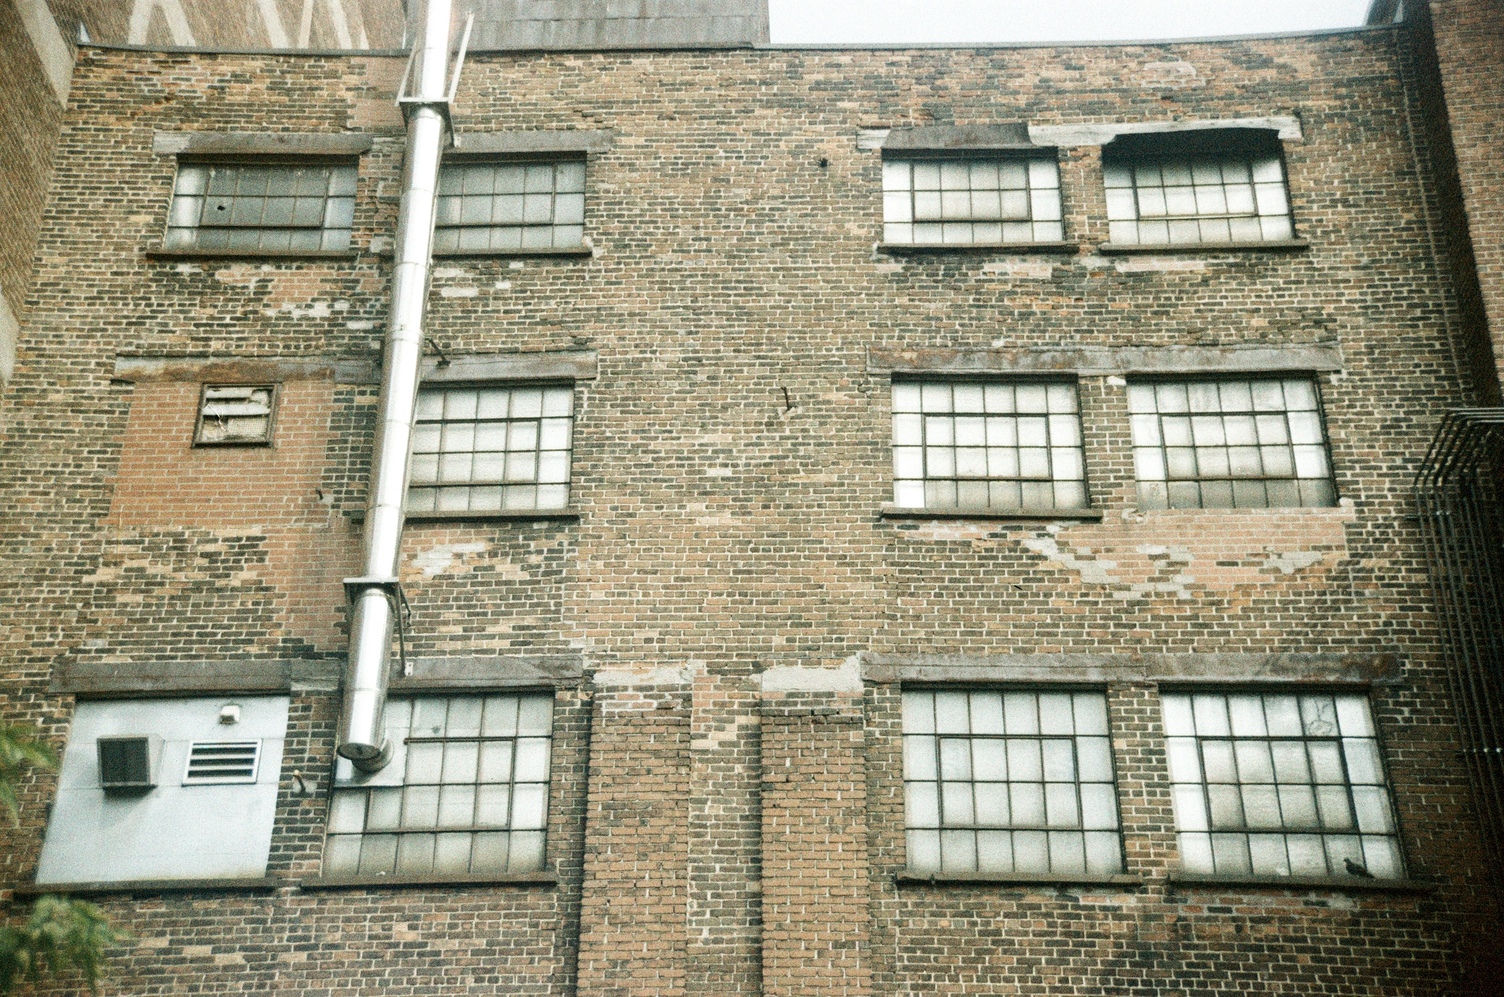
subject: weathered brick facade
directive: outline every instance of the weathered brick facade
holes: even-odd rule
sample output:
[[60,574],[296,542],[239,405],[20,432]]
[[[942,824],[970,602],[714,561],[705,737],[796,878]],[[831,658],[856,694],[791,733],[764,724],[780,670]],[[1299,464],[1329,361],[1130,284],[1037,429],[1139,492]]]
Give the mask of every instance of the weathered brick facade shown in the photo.
[[[390,885],[319,882],[345,626],[341,579],[356,574],[403,140],[392,98],[402,60],[378,56],[169,54],[82,48],[53,179],[0,456],[2,710],[65,743],[75,696],[285,690],[293,701],[266,882],[102,890],[101,903],[134,937],[106,992],[667,994],[1484,993],[1500,913],[1479,852],[1408,484],[1444,409],[1477,401],[1448,263],[1410,34],[1380,28],[1307,37],[1135,46],[797,51],[777,49],[472,55],[454,113],[461,135],[588,129],[613,133],[587,164],[587,256],[445,257],[435,267],[427,333],[447,356],[594,352],[597,376],[576,380],[571,516],[409,522],[403,544],[410,688],[494,687],[486,662],[575,661],[583,677],[537,683],[557,689],[546,874],[503,881]],[[1296,118],[1299,136],[1282,142],[1296,229],[1306,246],[1109,255],[1100,142],[1059,140],[1067,253],[991,249],[909,255],[881,251],[881,162],[864,129],[1021,122],[1041,127]],[[1261,688],[1350,688],[1369,694],[1398,814],[1407,873],[1403,881],[1205,882],[1181,875],[1159,688],[1225,688],[1254,681]],[[1125,861],[1123,876],[924,878],[906,872],[900,690],[904,683],[1086,688],[1106,692]],[[1101,519],[892,516],[890,387],[893,371],[1062,371],[1078,376],[1088,485]],[[1139,508],[1125,385],[1149,356],[1158,371],[1303,369],[1318,378],[1339,504],[1328,508],[1152,511]],[[347,259],[214,258],[159,254],[176,164],[153,137],[178,132],[368,133]],[[200,384],[280,383],[274,448],[193,448]],[[9,891],[31,882],[54,780],[36,777],[0,868]]]

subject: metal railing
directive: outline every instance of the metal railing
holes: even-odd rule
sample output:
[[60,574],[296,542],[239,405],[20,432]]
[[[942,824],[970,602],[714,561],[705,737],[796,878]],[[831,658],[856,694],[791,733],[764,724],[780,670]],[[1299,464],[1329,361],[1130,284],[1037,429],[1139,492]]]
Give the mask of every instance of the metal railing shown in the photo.
[[1495,880],[1504,883],[1504,408],[1457,409],[1446,416],[1414,482],[1456,711],[1462,730],[1464,756],[1477,800],[1478,812]]

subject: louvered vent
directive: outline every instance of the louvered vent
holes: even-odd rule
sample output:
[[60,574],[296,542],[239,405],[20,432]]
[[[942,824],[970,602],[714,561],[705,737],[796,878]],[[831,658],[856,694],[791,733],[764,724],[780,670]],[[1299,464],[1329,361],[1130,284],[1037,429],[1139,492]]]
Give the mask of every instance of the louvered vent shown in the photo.
[[190,748],[184,784],[245,783],[255,782],[259,757],[260,741],[240,741],[236,742],[194,742]]
[[108,793],[121,793],[148,790],[156,785],[156,761],[160,755],[160,739],[153,735],[100,737],[97,741],[97,752],[101,786]]

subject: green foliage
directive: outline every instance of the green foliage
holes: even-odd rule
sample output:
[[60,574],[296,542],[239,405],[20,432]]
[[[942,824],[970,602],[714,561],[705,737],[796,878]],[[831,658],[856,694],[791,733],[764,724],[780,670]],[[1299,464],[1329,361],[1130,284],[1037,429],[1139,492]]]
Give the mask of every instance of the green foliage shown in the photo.
[[[47,978],[76,972],[94,992],[109,948],[128,940],[128,935],[112,927],[103,913],[94,905],[64,896],[44,895],[37,899],[25,924],[0,926],[0,994],[10,994],[20,983],[35,983]],[[14,825],[20,819],[16,788],[28,766],[51,771],[58,767],[56,751],[38,738],[35,728],[0,722],[0,803],[7,810]]]
[[13,824],[18,822],[19,811],[16,787],[22,778],[25,767],[32,766],[51,771],[57,767],[58,761],[56,753],[49,745],[37,738],[35,728],[0,722],[0,803],[8,812]]
[[24,925],[0,928],[0,994],[9,993],[21,982],[38,982],[47,977],[77,972],[95,992],[107,949],[128,939],[126,935],[112,927],[102,912],[92,904],[63,896],[45,895],[36,899],[31,915]]

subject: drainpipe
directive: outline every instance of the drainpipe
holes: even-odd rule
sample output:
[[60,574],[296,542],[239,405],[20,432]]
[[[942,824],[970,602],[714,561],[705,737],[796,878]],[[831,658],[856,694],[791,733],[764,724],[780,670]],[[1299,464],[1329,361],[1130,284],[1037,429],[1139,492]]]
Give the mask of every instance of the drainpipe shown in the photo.
[[451,0],[427,0],[420,45],[416,46],[408,73],[416,72],[413,97],[398,96],[407,119],[407,139],[388,330],[384,346],[380,407],[364,530],[364,575],[344,580],[351,605],[349,651],[344,676],[344,695],[337,737],[337,752],[363,771],[377,771],[389,762],[392,750],[385,737],[384,717],[394,628],[399,626],[401,592],[397,576],[411,437],[417,393],[433,236],[438,168],[448,120],[448,102],[445,90],[451,21]]

